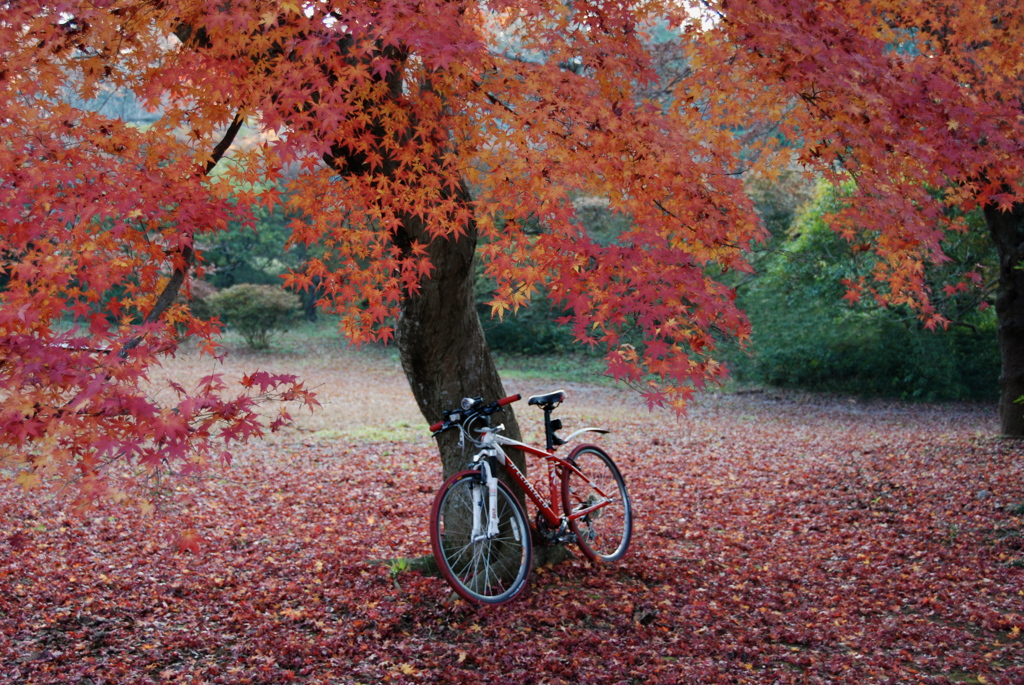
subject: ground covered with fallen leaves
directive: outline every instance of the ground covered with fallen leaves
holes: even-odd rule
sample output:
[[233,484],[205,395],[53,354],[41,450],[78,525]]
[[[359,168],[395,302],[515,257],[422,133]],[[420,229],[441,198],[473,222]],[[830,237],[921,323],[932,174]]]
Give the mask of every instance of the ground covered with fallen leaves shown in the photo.
[[[636,516],[632,552],[617,564],[594,568],[581,558],[535,572],[523,597],[503,607],[480,608],[456,599],[442,580],[374,561],[429,554],[427,517],[441,469],[397,366],[389,356],[338,354],[301,363],[325,399],[325,412],[283,435],[239,451],[231,468],[181,488],[177,502],[147,517],[113,504],[76,518],[61,499],[0,482],[0,683],[928,683],[1024,684],[1024,446],[996,439],[995,407],[979,405],[910,405],[766,392],[703,396],[685,419],[647,412],[626,390],[568,385],[569,399],[559,411],[568,429],[601,423],[614,431],[599,441],[619,463],[633,496]],[[555,389],[543,381],[511,380],[508,391],[530,393]],[[539,415],[520,403],[520,423],[539,428]],[[185,357],[168,373],[194,373]]]

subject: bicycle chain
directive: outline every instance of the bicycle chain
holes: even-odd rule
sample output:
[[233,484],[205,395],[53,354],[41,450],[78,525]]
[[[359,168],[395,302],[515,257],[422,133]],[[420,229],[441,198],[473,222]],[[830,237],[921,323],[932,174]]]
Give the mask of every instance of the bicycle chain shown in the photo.
[[538,512],[535,521],[536,527],[540,541],[545,545],[574,544],[577,542],[577,536],[572,532],[567,529],[567,522],[563,521],[558,529],[551,528],[542,514]]

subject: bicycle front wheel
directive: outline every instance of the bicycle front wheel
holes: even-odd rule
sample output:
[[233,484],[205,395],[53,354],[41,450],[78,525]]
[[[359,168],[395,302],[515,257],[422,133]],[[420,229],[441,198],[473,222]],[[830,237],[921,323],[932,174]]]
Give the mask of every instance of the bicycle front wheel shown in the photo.
[[577,542],[584,554],[592,561],[615,561],[624,555],[630,543],[632,528],[632,514],[631,505],[623,477],[609,456],[603,450],[591,445],[582,445],[574,449],[567,461],[577,470],[564,469],[562,479],[562,493],[564,513],[569,519],[570,530],[576,535]]
[[470,601],[491,604],[501,604],[514,598],[525,586],[530,569],[532,554],[530,533],[525,514],[521,506],[504,483],[498,482],[497,499],[497,535],[489,535],[489,503],[488,490],[479,470],[467,470],[456,474],[448,479],[436,496],[431,510],[430,533],[433,552],[442,576],[460,596]]

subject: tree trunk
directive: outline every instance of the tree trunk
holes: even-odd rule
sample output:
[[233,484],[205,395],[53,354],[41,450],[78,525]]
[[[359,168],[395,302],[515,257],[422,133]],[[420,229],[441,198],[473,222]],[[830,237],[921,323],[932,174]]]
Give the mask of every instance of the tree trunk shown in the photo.
[[[441,421],[445,410],[456,408],[464,397],[481,397],[488,403],[506,395],[485,339],[474,301],[474,259],[478,234],[473,220],[467,227],[467,234],[458,238],[430,240],[420,217],[407,216],[394,242],[405,249],[413,243],[426,244],[433,270],[429,279],[423,280],[419,293],[407,295],[403,301],[396,336],[403,368],[420,409],[429,423]],[[462,469],[472,454],[470,446],[459,448],[457,431],[449,431],[438,436],[444,479]],[[504,435],[520,440],[520,432],[511,406],[506,406],[504,412],[494,415],[494,422],[505,424]],[[509,454],[522,471],[526,472],[525,459],[518,451]],[[468,189],[464,185],[456,191],[463,202],[470,201]]]
[[319,276],[312,277],[312,287],[302,292],[302,298],[304,315],[306,320],[310,322],[318,322],[318,317],[317,303],[323,295],[323,290],[320,284],[321,280]]
[[1024,404],[1017,404],[1016,400],[1024,396],[1024,267],[1024,204],[1017,204],[1009,211],[1003,211],[991,204],[984,207],[984,215],[999,257],[999,281],[995,307],[997,316],[1001,365],[999,409],[1002,435],[1006,437],[1024,438]]
[[[430,241],[421,218],[406,216],[395,243],[406,249],[414,242],[429,243],[427,248],[433,268],[430,278],[423,281],[419,292],[404,298],[396,336],[403,368],[420,409],[429,424],[442,420],[444,411],[457,407],[463,397],[481,397],[489,403],[506,395],[485,338],[474,300],[474,259],[478,235],[475,224],[471,219],[465,236]],[[444,479],[463,469],[472,455],[471,446],[459,448],[457,431],[448,431],[437,436]],[[542,545],[535,536],[534,565],[557,564],[573,556],[564,545]],[[492,423],[504,423],[504,434],[519,441],[520,432],[512,407],[508,405],[493,417]],[[505,469],[495,474],[510,487],[525,509],[525,494],[508,478]],[[525,476],[527,470],[525,456],[517,450],[506,450],[509,456]],[[461,201],[470,202],[469,192],[463,183],[457,192]]]

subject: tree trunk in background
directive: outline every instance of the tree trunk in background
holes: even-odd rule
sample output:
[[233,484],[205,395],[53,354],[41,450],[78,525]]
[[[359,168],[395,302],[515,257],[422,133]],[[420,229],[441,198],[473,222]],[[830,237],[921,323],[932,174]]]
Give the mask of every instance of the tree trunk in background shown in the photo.
[[[482,397],[485,402],[492,402],[506,395],[488,347],[476,309],[474,297],[474,259],[477,241],[476,225],[471,221],[466,235],[456,239],[438,239],[431,242],[419,217],[406,217],[402,230],[395,238],[396,245],[405,248],[414,243],[429,244],[428,251],[433,270],[429,279],[423,280],[419,293],[405,297],[397,327],[397,341],[403,368],[420,409],[430,424],[442,420],[444,411],[458,407],[463,397]],[[444,477],[461,470],[473,453],[468,443],[464,450],[458,446],[458,430],[442,433],[438,438]],[[492,422],[505,424],[504,434],[518,440],[521,433],[510,405],[494,416]],[[509,453],[521,471],[526,472],[524,456],[517,452]],[[463,202],[470,202],[468,189],[463,186],[457,192]]]
[[1024,396],[1024,204],[1016,204],[1011,211],[1003,211],[993,205],[985,206],[984,215],[999,257],[999,279],[996,303],[996,308],[1001,365],[999,410],[1002,434],[1007,437],[1024,438],[1024,404],[1015,404],[1015,400]]
[[312,322],[318,322],[318,317],[317,302],[323,295],[323,290],[320,285],[321,280],[319,276],[315,276],[312,280],[312,288],[301,292],[302,298],[304,315],[306,320]]

